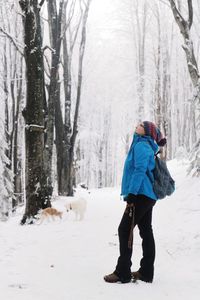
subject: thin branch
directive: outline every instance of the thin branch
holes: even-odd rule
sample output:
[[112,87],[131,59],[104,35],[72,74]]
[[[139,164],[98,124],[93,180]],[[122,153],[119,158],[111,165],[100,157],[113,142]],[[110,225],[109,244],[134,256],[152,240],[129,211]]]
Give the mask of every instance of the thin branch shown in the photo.
[[186,23],[187,23],[181,14],[176,5],[174,1],[175,0],[169,0],[173,14],[176,21],[181,31],[182,34],[186,29]]
[[45,45],[42,49],[43,53],[46,49],[48,49],[53,53],[54,53],[57,51],[51,47],[47,45]]
[[[68,28],[69,27],[74,14],[75,8],[76,0],[74,0],[71,4],[69,11],[69,14],[67,22],[65,22],[63,30],[63,33],[61,38],[63,39],[64,35],[66,32]],[[64,5],[64,13],[66,17],[66,9],[68,2],[65,2]]]
[[23,56],[24,56],[24,53],[20,50],[19,45],[22,49],[23,48],[25,47],[17,43],[13,37],[1,27],[0,28],[0,32],[2,32],[5,36],[9,37],[8,38],[15,47],[19,53]]
[[71,52],[72,52],[77,38],[80,26],[82,21],[83,14],[82,10],[81,13],[79,21],[77,26],[75,30],[74,29],[75,33],[73,37],[73,32],[71,35],[71,39],[70,48]]
[[48,23],[48,18],[47,20],[44,16],[40,16],[41,19]]
[[78,76],[78,83],[76,99],[75,109],[73,125],[72,135],[70,139],[71,143],[72,151],[74,151],[74,148],[76,136],[78,131],[77,130],[77,126],[79,110],[81,94],[82,76],[82,67],[84,54],[85,50],[86,38],[86,25],[88,17],[89,8],[90,6],[91,0],[88,0],[87,5],[84,12],[82,25],[82,29],[81,40],[79,50],[79,57]]
[[[84,14],[83,8],[82,8],[81,4],[82,2],[78,3],[80,4],[80,8],[81,12],[80,18],[77,26],[74,30],[75,32],[74,37],[72,32],[71,34],[72,39],[71,37],[70,49],[71,51],[72,52],[76,41],[79,30]],[[85,3],[83,0],[84,6],[85,4],[85,10],[88,10],[89,9],[90,1],[90,0],[87,1],[89,2]]]
[[44,4],[45,0],[41,0],[41,3],[40,1],[39,5],[41,8],[43,4]]
[[189,30],[191,28],[193,21],[193,9],[192,0],[188,0],[188,5],[189,19],[188,18]]
[[48,59],[44,53],[43,56],[44,54],[44,58],[46,62],[48,68],[48,72],[47,72],[45,67],[45,72],[49,79],[50,77],[50,71],[51,69],[50,64],[48,60]]

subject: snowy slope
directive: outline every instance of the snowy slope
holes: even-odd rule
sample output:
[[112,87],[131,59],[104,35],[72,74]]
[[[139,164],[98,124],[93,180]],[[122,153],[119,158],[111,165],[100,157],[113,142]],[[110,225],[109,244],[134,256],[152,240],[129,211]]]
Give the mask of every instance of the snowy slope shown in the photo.
[[[186,165],[173,160],[169,165],[177,185],[177,192],[169,198],[158,202],[154,209],[154,215],[153,222],[157,253],[155,268],[155,279],[152,285],[144,282],[124,284],[108,284],[103,281],[103,276],[113,271],[118,257],[118,245],[117,228],[125,205],[123,201],[120,201],[119,190],[110,188],[95,190],[86,195],[88,204],[86,216],[84,220],[80,222],[74,221],[74,213],[64,213],[63,220],[47,221],[40,225],[24,226],[18,225],[24,209],[18,210],[17,215],[5,223],[0,223],[0,292],[2,300],[96,300],[147,299],[158,300],[162,299],[179,300],[199,300],[200,290],[200,234],[199,230],[200,210],[200,190],[199,179],[186,177]],[[133,271],[138,269],[141,253],[140,239],[136,228],[134,235]],[[63,198],[53,202],[53,206],[63,210],[67,199]]]

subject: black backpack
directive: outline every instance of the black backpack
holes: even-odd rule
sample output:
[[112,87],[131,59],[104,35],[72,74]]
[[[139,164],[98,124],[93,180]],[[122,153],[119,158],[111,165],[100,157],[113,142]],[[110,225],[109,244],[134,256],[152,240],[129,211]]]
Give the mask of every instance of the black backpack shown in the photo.
[[153,187],[154,192],[156,195],[158,199],[162,199],[166,197],[166,196],[170,196],[175,190],[175,182],[171,176],[166,163],[163,159],[162,161],[156,154],[155,159],[155,167],[153,171],[154,178]]

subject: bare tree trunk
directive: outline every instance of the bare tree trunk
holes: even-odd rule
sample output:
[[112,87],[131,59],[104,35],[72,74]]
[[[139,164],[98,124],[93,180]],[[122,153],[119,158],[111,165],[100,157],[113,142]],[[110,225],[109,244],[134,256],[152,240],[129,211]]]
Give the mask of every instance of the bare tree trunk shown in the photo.
[[103,167],[102,162],[103,164],[103,143],[100,143],[100,148],[97,150],[99,150],[98,153],[99,151],[98,156],[98,165],[99,163],[98,170],[98,188],[102,188],[104,186],[103,183],[103,170],[102,172]]
[[156,16],[157,14],[158,33],[158,39],[157,52],[155,56],[156,74],[155,93],[155,121],[159,128],[162,128],[162,108],[161,89],[161,35],[160,16],[159,7],[157,7]]
[[19,111],[22,95],[22,88],[23,82],[22,84],[23,62],[23,57],[20,53],[20,58],[18,55],[19,53],[15,48],[13,53],[11,50],[11,44],[10,46],[10,57],[14,56],[15,64],[10,66],[11,80],[10,85],[10,89],[12,102],[12,106],[11,110],[12,112],[11,116],[9,137],[10,141],[9,146],[9,159],[11,163],[10,167],[14,172],[14,196],[12,200],[12,208],[14,212],[16,208],[18,203],[18,202],[22,202],[22,175],[21,171],[22,159],[19,157],[18,152],[19,145],[18,144],[18,138],[19,116]]
[[3,179],[5,187],[6,192],[7,191],[6,196],[3,195],[3,200],[4,206],[2,210],[3,215],[2,216],[5,220],[9,217],[9,213],[11,208],[10,205],[10,197],[12,197],[12,195],[10,195],[10,190],[7,189],[8,183],[12,186],[12,181],[10,176],[11,170],[11,162],[10,158],[11,148],[11,143],[9,131],[9,119],[8,96],[9,92],[8,91],[8,64],[6,55],[6,51],[7,47],[6,48],[6,43],[5,41],[4,54],[4,84],[5,104],[5,123],[4,127],[5,133],[5,140],[6,144],[8,147],[4,150],[5,154],[5,162],[3,165]]
[[23,78],[22,80],[23,70],[23,59],[21,56],[20,62],[21,66],[20,67],[20,72],[17,76],[16,78],[17,84],[17,97],[16,102],[17,100],[16,106],[16,110],[14,122],[14,127],[13,148],[13,160],[14,180],[14,193],[15,197],[13,205],[13,210],[18,204],[22,204],[24,200],[23,197],[23,185],[22,180],[23,182],[22,165],[22,160],[21,151],[19,151],[19,147],[22,147],[21,143],[19,146],[19,117],[21,102],[22,96]]
[[164,42],[165,46],[165,50],[163,53],[163,63],[162,69],[163,67],[162,90],[162,107],[161,105],[162,111],[162,131],[165,137],[167,137],[167,147],[163,149],[164,151],[163,155],[165,158],[171,159],[172,157],[172,123],[171,125],[172,119],[172,111],[171,106],[172,108],[171,89],[171,77],[169,73],[170,64],[171,52],[171,47],[173,40],[173,32],[172,30],[171,38],[168,43],[167,36],[165,37]]
[[[60,101],[60,85],[58,84],[59,76],[60,53],[62,38],[62,20],[63,14],[64,0],[60,1],[59,9],[59,13],[57,13],[57,7],[56,0],[47,0],[48,12],[48,17],[50,33],[50,38],[52,50],[51,53],[51,68],[50,77],[49,94],[48,107],[47,130],[47,138],[45,144],[45,169],[48,176],[48,188],[50,196],[51,196],[53,190],[52,181],[52,161],[54,138],[55,112],[55,106],[58,110],[58,104]],[[58,116],[61,117],[61,115]]]
[[[15,165],[18,163],[14,160],[16,159],[15,152],[17,149],[18,145],[15,145],[15,132],[18,125],[17,103],[17,97],[20,101],[21,94],[21,90],[19,93],[18,85],[20,81],[22,85],[22,80],[17,78],[21,76],[20,64],[22,63],[23,55],[19,47],[21,47],[17,41],[16,43],[16,37],[20,38],[18,30],[19,28],[18,15],[14,14],[12,20],[9,14],[10,12],[9,10],[5,9],[1,5],[1,17],[3,25],[0,30],[6,36],[4,56],[3,62],[4,64],[4,72],[5,76],[4,83],[4,88],[6,97],[5,102],[5,115],[6,143],[8,146],[6,149],[6,155],[8,159],[6,166],[10,175],[14,173],[14,185],[10,184],[13,188],[12,195],[12,210],[15,210],[17,203],[17,199],[15,193]],[[14,2],[12,6],[15,6]]]
[[[8,146],[10,144],[9,127],[9,119],[8,96],[8,66],[6,54],[7,47],[5,42],[4,51],[4,85],[5,103],[5,132],[6,142]],[[10,155],[10,152],[9,147],[6,151],[6,155],[9,159]]]
[[137,26],[138,30],[137,34],[138,42],[138,81],[137,88],[139,100],[138,115],[138,120],[139,122],[143,120],[144,112],[144,96],[145,80],[144,75],[145,77],[145,51],[146,31],[147,9],[147,4],[145,1],[144,5],[143,10],[143,19],[141,23],[138,10],[138,1],[137,3],[136,14]]
[[47,180],[46,174],[44,170],[44,156],[43,158],[44,144],[45,115],[44,111],[45,107],[44,78],[44,72],[42,46],[40,19],[40,6],[38,0],[20,0],[19,3],[23,13],[24,32],[25,50],[26,71],[27,87],[26,85],[27,93],[27,97],[26,106],[23,112],[26,124],[25,130],[26,148],[26,206],[25,213],[21,222],[21,224],[28,223],[33,223],[33,219],[40,209],[51,205],[48,196],[48,192],[46,184]]
[[200,77],[196,57],[195,57],[193,44],[190,32],[191,27],[193,23],[193,9],[192,0],[187,0],[188,6],[188,20],[185,20],[181,14],[180,10],[178,9],[174,0],[169,0],[174,17],[175,20],[179,28],[184,40],[184,45],[182,46],[185,52],[186,56],[188,71],[194,87],[195,89],[192,107],[194,111],[193,117],[194,139],[195,139],[194,146],[191,152],[191,162],[190,171],[192,171],[194,176],[200,176],[200,147],[199,149],[200,141],[200,81]]
[[[156,73],[155,94],[155,121],[158,126],[167,138],[168,142],[167,144],[168,148],[162,148],[162,152],[161,155],[164,160],[168,157],[166,156],[171,157],[172,153],[171,152],[171,110],[168,108],[171,106],[170,83],[170,76],[168,73],[170,58],[170,49],[171,45],[169,40],[169,44],[166,36],[161,35],[161,17],[159,4],[158,4],[155,11],[156,15],[158,31],[157,53],[155,56]],[[162,46],[164,42],[165,48],[164,52]]]
[[191,39],[190,32],[191,27],[193,22],[193,15],[192,0],[188,0],[188,3],[189,17],[187,22],[182,16],[180,12],[177,8],[175,3],[174,0],[169,0],[175,20],[179,27],[181,33],[184,39],[184,45],[182,46],[185,52],[186,56],[188,69],[193,85],[196,86],[199,84],[199,73],[197,64],[194,52],[193,43]]
[[82,30],[81,41],[79,51],[79,59],[78,76],[78,80],[77,93],[75,110],[73,126],[72,134],[70,142],[71,142],[71,147],[69,150],[69,156],[70,160],[69,163],[68,182],[69,192],[68,190],[69,195],[73,195],[73,186],[74,176],[75,176],[73,167],[74,157],[74,153],[76,137],[78,132],[78,121],[79,109],[81,97],[82,80],[83,66],[83,59],[85,50],[86,38],[86,24],[88,16],[90,1],[92,0],[88,0],[88,1],[83,18]]
[[[168,116],[168,112],[169,114],[168,108],[170,105],[170,95],[169,88],[170,84],[168,72],[168,65],[167,65],[169,58],[167,51],[166,50],[164,55],[165,55],[163,59],[163,77],[162,82],[163,80],[162,87],[162,111],[163,119],[162,117],[163,127],[163,134],[168,137],[168,144],[167,142],[168,149],[171,149],[170,144],[171,139],[170,128],[169,123],[170,125],[170,119]],[[165,159],[167,155],[166,150],[164,155]]]
[[56,102],[55,111],[55,131],[56,137],[55,142],[56,140],[56,145],[57,167],[57,171],[58,189],[58,193],[62,195],[64,194],[61,191],[61,182],[63,175],[62,173],[63,167],[65,171],[65,169],[68,167],[65,168],[64,167],[63,157],[64,147],[64,133],[63,118],[61,109],[60,96],[60,87],[58,87],[58,97]]
[[[69,190],[67,181],[68,173],[69,151],[70,146],[71,128],[71,89],[72,91],[71,84],[71,67],[72,53],[68,51],[67,47],[67,43],[66,34],[64,34],[63,43],[63,65],[64,87],[65,101],[65,105],[64,122],[63,119],[61,109],[61,105],[60,100],[57,104],[56,115],[56,138],[57,160],[58,187],[58,193],[61,195],[67,195]],[[63,23],[66,25],[68,21],[66,19],[66,7],[67,1],[64,6]]]
[[[86,24],[88,16],[89,8],[91,0],[88,0],[86,5],[83,1],[85,8],[84,13],[82,13],[73,38],[70,35],[71,42],[69,45],[69,50],[67,47],[67,41],[65,37],[64,42],[63,48],[64,58],[64,80],[65,102],[65,114],[64,129],[60,131],[59,136],[57,140],[57,154],[59,154],[58,160],[60,160],[58,174],[58,182],[59,194],[73,196],[73,188],[75,180],[75,168],[74,155],[76,138],[78,131],[78,123],[79,109],[81,97],[82,79],[83,57],[84,57],[86,38]],[[77,92],[75,110],[73,122],[73,129],[71,123],[71,98],[72,86],[71,71],[72,55],[74,44],[76,40],[81,21],[82,21],[82,28],[80,45],[79,50],[78,75]],[[58,147],[61,143],[62,140],[62,151],[59,150]],[[70,8],[72,17],[73,11],[74,7],[73,6]],[[83,10],[82,6],[82,2],[80,2],[81,11]],[[69,19],[64,22],[68,23]]]

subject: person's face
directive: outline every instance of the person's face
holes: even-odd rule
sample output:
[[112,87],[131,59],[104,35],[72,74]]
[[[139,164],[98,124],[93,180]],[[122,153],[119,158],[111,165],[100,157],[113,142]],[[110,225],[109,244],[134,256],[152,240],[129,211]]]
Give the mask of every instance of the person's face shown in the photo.
[[145,135],[145,132],[143,123],[141,123],[137,125],[135,131],[137,134],[141,135]]

